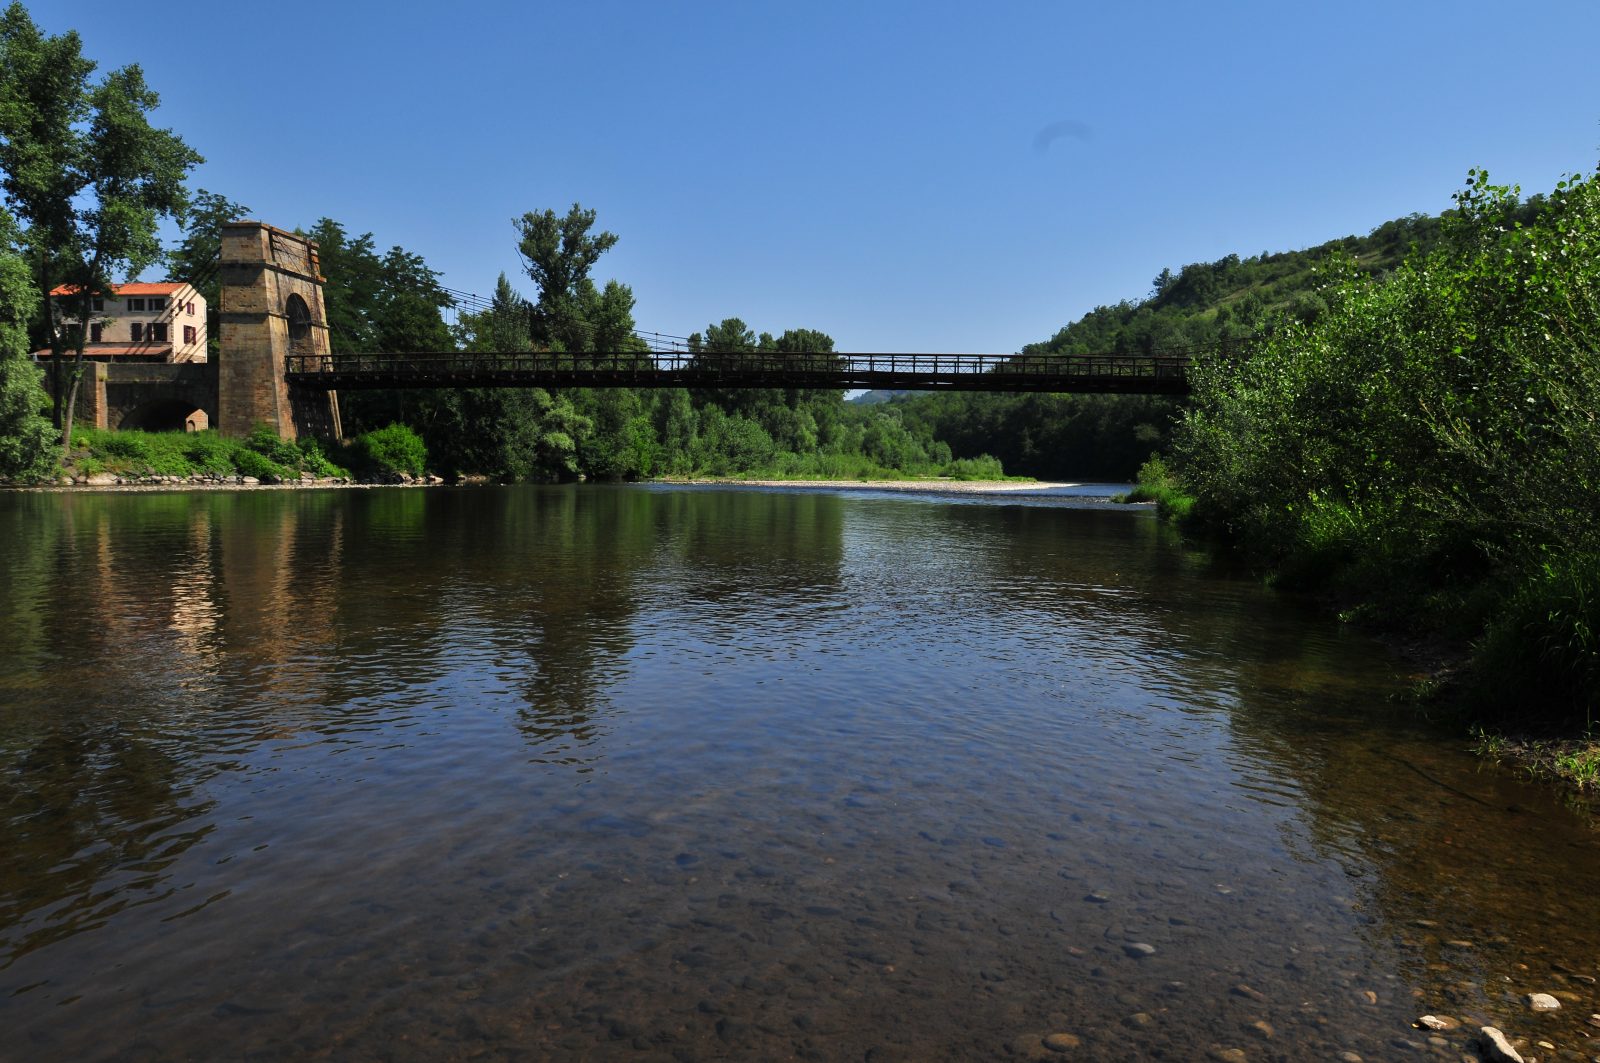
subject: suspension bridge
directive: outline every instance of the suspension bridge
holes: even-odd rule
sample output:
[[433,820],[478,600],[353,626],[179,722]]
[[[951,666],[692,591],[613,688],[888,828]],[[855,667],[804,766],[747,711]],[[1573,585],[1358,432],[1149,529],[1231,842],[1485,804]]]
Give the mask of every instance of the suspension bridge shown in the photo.
[[[526,351],[511,353],[446,351],[415,353],[337,353],[290,350],[284,377],[293,387],[329,391],[412,388],[486,387],[875,389],[880,390],[1103,393],[1181,395],[1188,392],[1190,369],[1201,360],[1236,354],[1227,347],[1176,347],[1133,353],[1081,354],[1024,354],[786,351],[753,346],[736,349],[712,349],[688,337],[632,329],[625,337],[597,338],[606,349],[580,352]],[[477,312],[489,308],[488,302],[475,294],[445,290],[455,307]]]

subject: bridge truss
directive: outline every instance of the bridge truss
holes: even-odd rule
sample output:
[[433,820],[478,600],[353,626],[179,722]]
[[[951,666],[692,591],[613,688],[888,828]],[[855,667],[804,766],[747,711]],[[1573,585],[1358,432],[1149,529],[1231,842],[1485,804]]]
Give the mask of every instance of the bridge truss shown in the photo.
[[1145,354],[1064,355],[1046,354],[810,353],[759,351],[689,351],[678,349],[648,351],[376,354],[288,355],[285,379],[299,388],[340,391],[409,388],[548,387],[876,389],[880,390],[1187,394],[1191,367],[1203,358],[1228,356],[1233,352],[1210,348],[1181,348]]

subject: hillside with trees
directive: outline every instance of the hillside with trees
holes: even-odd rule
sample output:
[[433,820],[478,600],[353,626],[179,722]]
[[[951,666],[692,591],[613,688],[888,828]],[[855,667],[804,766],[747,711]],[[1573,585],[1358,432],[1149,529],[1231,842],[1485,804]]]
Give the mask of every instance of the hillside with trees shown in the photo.
[[[1443,239],[1444,217],[1415,214],[1382,223],[1365,236],[1347,236],[1298,251],[1266,252],[1245,258],[1232,254],[1215,261],[1164,269],[1154,278],[1148,297],[1096,308],[1043,341],[1024,346],[1022,353],[1033,355],[1133,354],[1181,348],[1238,350],[1290,324],[1311,324],[1328,311],[1325,289],[1338,276],[1381,278],[1401,266],[1410,255],[1427,253]],[[1049,479],[1129,480],[1151,453],[1166,450],[1183,402],[1161,397],[1080,395],[1003,395],[976,393],[873,395],[874,402],[892,402],[912,429],[949,446],[956,457],[990,453],[1011,473]],[[1543,209],[1542,196],[1509,207],[1509,223],[1528,223]]]
[[[1473,646],[1467,690],[1477,718],[1524,731],[1542,727],[1566,734],[1591,732],[1600,718],[1600,310],[1600,172],[1564,179],[1549,196],[1530,200],[1474,171],[1430,243],[1385,276],[1375,276],[1350,254],[1330,261],[1317,315],[1285,322],[1245,359],[1217,364],[1201,374],[1174,438],[1167,489],[1195,524],[1221,537],[1285,585],[1316,590],[1345,603],[1348,614]],[[1591,782],[1600,779],[1600,750],[1581,763]]]

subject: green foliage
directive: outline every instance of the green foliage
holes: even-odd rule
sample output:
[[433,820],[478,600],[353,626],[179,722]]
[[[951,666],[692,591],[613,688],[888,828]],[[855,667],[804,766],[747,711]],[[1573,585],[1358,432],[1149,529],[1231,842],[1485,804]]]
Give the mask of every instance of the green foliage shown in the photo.
[[281,480],[289,477],[289,472],[285,467],[273,461],[259,451],[248,448],[240,448],[233,453],[233,462],[238,474],[264,480]]
[[184,433],[181,452],[190,465],[191,474],[214,475],[225,475],[237,471],[233,458],[240,446],[234,441],[226,439],[214,431],[208,430],[200,432]]
[[[220,274],[217,266],[221,251],[221,230],[223,225],[250,217],[250,209],[244,205],[229,200],[223,195],[200,189],[195,194],[182,226],[183,235],[177,246],[166,255],[166,263],[169,277],[192,283],[214,314],[220,302]],[[208,333],[214,337],[217,331],[213,327]]]
[[265,424],[257,424],[243,442],[247,449],[260,454],[277,466],[287,468],[299,466],[302,455],[296,442],[280,438],[274,430]]
[[322,442],[313,437],[307,437],[298,440],[299,459],[297,465],[302,472],[308,472],[317,477],[338,478],[348,478],[348,471],[337,465],[324,453]]
[[214,431],[157,433],[79,428],[73,430],[73,466],[79,474],[104,471],[131,476],[250,476],[258,478],[297,479],[303,471],[324,477],[349,477],[349,472],[328,460],[318,441],[309,438],[298,443],[280,440],[268,430],[259,428],[244,440],[227,439]]
[[[29,348],[27,329],[40,301],[22,257],[8,251],[0,252],[0,480],[16,482],[37,482],[53,473],[56,462],[53,427],[42,412],[49,406],[39,370],[28,358]],[[0,212],[0,246],[9,247],[14,230],[9,217]]]
[[1476,647],[1473,665],[1472,695],[1481,716],[1504,721],[1544,720],[1591,735],[1600,719],[1600,554],[1552,558],[1523,580],[1494,618]]
[[423,475],[427,462],[427,449],[423,440],[411,429],[402,424],[392,424],[385,427],[364,433],[353,441],[352,450],[357,468],[369,475],[377,475],[402,473],[417,476]]
[[1196,495],[1195,518],[1228,535],[1288,585],[1326,588],[1361,601],[1364,613],[1411,626],[1484,634],[1478,643],[1479,688],[1520,713],[1569,724],[1593,711],[1596,681],[1594,558],[1600,557],[1600,350],[1600,176],[1568,178],[1548,197],[1527,201],[1474,170],[1429,252],[1418,253],[1383,280],[1375,280],[1348,258],[1329,259],[1320,296],[1326,308],[1312,320],[1287,322],[1247,359],[1213,365],[1197,374],[1194,402],[1175,435],[1174,450],[1183,484]]
[[1165,446],[1178,405],[1174,399],[1154,396],[1135,396],[956,393],[937,393],[897,397],[890,404],[911,434],[927,447],[943,443],[956,458],[991,454],[1014,474],[1057,480],[1081,479],[1128,480],[1150,451]]
[[[182,220],[188,201],[184,183],[190,170],[203,160],[172,131],[151,126],[149,116],[160,104],[137,64],[119,68],[91,84],[95,64],[81,56],[81,39],[72,32],[53,38],[42,34],[20,2],[13,2],[0,17],[0,190],[25,229],[23,235],[39,291],[50,292],[58,280],[76,286],[72,318],[76,321],[74,378],[82,372],[82,351],[94,292],[106,290],[115,274],[134,277],[161,258],[159,223],[166,218]],[[38,329],[58,352],[68,349],[68,336],[56,333],[48,314],[40,313]],[[70,401],[62,419],[70,436]]]
[[1153,453],[1140,468],[1134,489],[1113,500],[1128,503],[1156,503],[1159,515],[1180,523],[1190,519],[1195,500],[1185,489],[1177,476],[1159,455]]
[[1004,480],[1006,476],[1002,465],[999,460],[988,454],[984,454],[974,458],[956,459],[945,465],[941,471],[943,475],[959,481],[977,481]]

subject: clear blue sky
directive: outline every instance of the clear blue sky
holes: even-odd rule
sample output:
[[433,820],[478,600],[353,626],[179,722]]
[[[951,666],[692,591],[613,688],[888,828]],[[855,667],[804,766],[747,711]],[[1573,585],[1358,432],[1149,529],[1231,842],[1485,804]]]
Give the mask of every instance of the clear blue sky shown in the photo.
[[1095,305],[1144,296],[1163,266],[1307,246],[1411,212],[1440,212],[1473,165],[1533,193],[1600,160],[1600,5],[1593,0],[1537,3],[1133,3],[745,2],[307,3],[166,8],[98,0],[34,2],[29,9],[47,32],[76,28],[103,69],[137,60],[164,101],[157,117],[208,158],[193,182],[250,206],[255,217],[291,229],[325,216],[421,254],[449,286],[487,294],[501,270],[519,279],[511,219],[525,211],[584,203],[621,240],[595,273],[633,286],[640,327],[683,334],[732,315],[761,330],[818,327],[848,350],[1008,351],[1048,336]]

